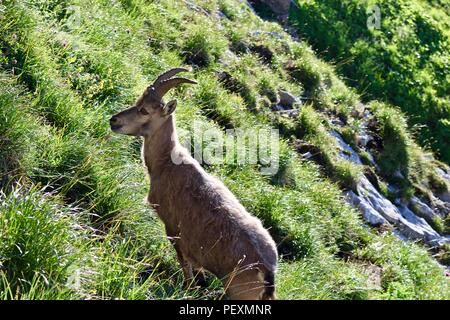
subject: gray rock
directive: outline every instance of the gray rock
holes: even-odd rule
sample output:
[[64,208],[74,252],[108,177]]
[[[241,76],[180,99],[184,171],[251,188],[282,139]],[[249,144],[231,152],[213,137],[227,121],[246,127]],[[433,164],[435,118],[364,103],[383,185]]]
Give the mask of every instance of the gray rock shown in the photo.
[[362,165],[362,162],[359,156],[353,149],[353,148],[344,141],[340,134],[333,130],[329,132],[331,136],[335,137],[341,150],[340,155],[343,158],[354,163]]
[[269,32],[267,32],[267,34],[276,39],[283,39],[283,35],[279,32],[273,31]]
[[300,155],[305,159],[308,159],[312,157],[313,157],[312,153],[308,151],[309,152],[307,152],[303,154]]
[[413,196],[410,200],[410,207],[414,207],[414,212],[420,216],[427,219],[433,219],[437,214],[435,211],[426,204],[425,203],[415,196]]
[[364,218],[371,226],[389,225],[388,221],[384,218],[375,210],[373,208],[365,199],[358,196],[352,191],[348,191],[346,194],[348,200],[352,205],[360,210]]
[[[366,176],[362,176],[356,185],[356,190],[347,192],[346,195],[348,202],[361,211],[364,218],[370,225],[391,225],[397,228],[401,234],[409,239],[417,240],[420,239],[432,245],[446,243],[448,239],[443,237],[428,224],[424,217],[431,219],[438,213],[416,197],[413,197],[408,204],[413,205],[421,217],[416,215],[406,204],[402,202],[400,198],[392,202],[379,192]],[[350,145],[347,144],[337,132],[332,130],[328,133],[335,138],[341,152],[339,153],[342,158],[357,164],[361,165],[362,163],[359,156]],[[392,186],[388,186],[391,192],[399,191]],[[399,177],[404,178],[399,170],[394,174]]]
[[300,100],[296,97],[287,91],[283,90],[279,90],[278,93],[279,97],[279,101],[278,104],[285,108],[287,108],[291,109],[296,103],[300,103]]
[[[441,243],[447,241],[437,233],[424,219],[417,216],[405,205],[399,202],[398,206],[395,205],[381,194],[376,189],[364,175],[358,183],[354,194],[351,203],[357,203],[357,206],[363,213],[364,218],[371,224],[376,221],[381,221],[377,215],[377,214],[383,218],[390,224],[398,228],[401,233],[408,238],[416,240],[421,239],[431,244]],[[355,195],[359,199],[355,200]]]
[[397,169],[393,174],[394,177],[401,179],[405,179],[404,175],[403,175],[399,169]]
[[438,198],[447,203],[450,203],[450,191],[443,191],[445,192],[438,193],[437,196]]
[[262,35],[267,35],[272,37],[275,39],[279,39],[277,40],[283,39],[283,35],[279,32],[273,31],[266,31],[258,30],[254,30],[249,32],[249,36],[252,37],[258,37]]
[[281,110],[280,112],[283,116],[291,118],[297,118],[299,115],[299,110],[297,109],[290,109],[288,110]]
[[285,110],[282,106],[278,104],[274,104],[272,107],[273,111],[283,111]]
[[415,239],[422,239],[429,243],[437,242],[441,240],[442,241],[441,237],[424,219],[417,216],[407,207],[404,205],[399,205],[398,208],[401,214],[403,219],[400,219],[398,226],[401,231],[410,238]]
[[362,147],[366,147],[369,141],[370,142],[374,138],[366,133],[363,133],[361,134],[356,137],[358,145]]
[[231,49],[226,49],[219,60],[219,62],[225,66],[229,66],[234,64],[238,59],[238,58],[235,53],[230,50]]
[[432,194],[429,194],[430,199],[432,207],[435,213],[441,217],[442,218],[446,218],[450,213],[450,203],[443,201],[439,198]]
[[217,12],[217,16],[221,19],[228,19],[228,18],[222,11],[218,10]]
[[436,168],[436,173],[445,180],[450,183],[450,172],[449,174],[448,170],[445,170],[441,168]]
[[[435,170],[439,177],[440,176],[450,187],[450,174],[448,171],[441,168],[436,168]],[[447,203],[450,203],[450,190],[446,190],[442,192],[441,192],[438,194],[435,195],[441,200]]]

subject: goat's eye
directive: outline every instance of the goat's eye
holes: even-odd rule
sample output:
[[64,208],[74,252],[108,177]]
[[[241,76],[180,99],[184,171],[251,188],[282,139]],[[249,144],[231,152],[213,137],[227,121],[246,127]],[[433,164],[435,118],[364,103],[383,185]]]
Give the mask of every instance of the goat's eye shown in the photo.
[[143,115],[148,115],[149,113],[144,109],[146,108],[141,108],[137,110],[140,112],[138,113],[141,113]]

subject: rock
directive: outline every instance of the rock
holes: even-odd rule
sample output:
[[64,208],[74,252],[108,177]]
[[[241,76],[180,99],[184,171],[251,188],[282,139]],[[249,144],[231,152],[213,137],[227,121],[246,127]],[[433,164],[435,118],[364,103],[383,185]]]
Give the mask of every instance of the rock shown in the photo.
[[369,142],[374,138],[364,132],[356,137],[356,139],[358,146],[362,147],[366,147]]
[[[418,216],[399,198],[393,203],[382,194],[378,190],[373,184],[377,184],[377,177],[373,171],[366,172],[371,177],[371,181],[364,174],[359,180],[354,189],[345,193],[348,202],[360,210],[364,218],[370,225],[375,226],[383,225],[396,227],[402,235],[409,239],[418,240],[422,240],[432,245],[438,245],[449,241],[448,237],[444,237],[434,230],[424,218],[431,219],[438,213],[431,208],[417,197],[412,197],[408,204],[415,207],[414,208],[420,216]],[[341,157],[356,164],[362,165],[359,155],[342,138],[340,134],[333,130],[328,133],[335,138],[341,151],[340,154]],[[317,162],[315,154],[310,147],[304,144],[297,148],[304,158],[311,158]],[[395,187],[388,185],[390,192],[394,193],[399,191]],[[399,177],[404,178],[399,170],[395,174]]]
[[351,146],[346,143],[343,139],[340,134],[333,130],[329,132],[331,136],[335,137],[341,150],[340,155],[343,158],[354,163],[362,165],[362,162],[359,156],[351,147]]
[[387,199],[382,195],[376,189],[364,175],[359,181],[357,185],[357,195],[369,203],[371,207],[382,215],[385,219],[391,223],[396,224],[400,221],[400,215],[396,207]]
[[357,184],[355,193],[346,193],[350,196],[349,201],[357,206],[363,213],[364,218],[371,224],[377,221],[381,222],[380,216],[390,224],[398,228],[402,235],[410,239],[421,239],[433,245],[447,241],[444,237],[440,236],[424,219],[417,216],[405,205],[399,202],[398,206],[395,205],[381,194],[378,191],[364,175]]
[[210,16],[209,12],[205,10],[205,9],[198,5],[190,1],[186,0],[184,0],[184,2],[189,10],[201,13],[209,17]]
[[335,126],[342,127],[344,126],[344,124],[342,120],[336,117],[333,117],[329,120],[331,124]]
[[410,200],[409,205],[413,210],[416,214],[426,219],[429,219],[431,220],[438,214],[435,212],[426,204],[417,197],[413,196]]
[[404,180],[405,178],[404,176],[398,168],[393,174],[394,177]]
[[445,202],[450,204],[450,191],[445,191],[440,193],[439,194],[438,192],[437,197],[440,199]]
[[303,154],[300,155],[305,159],[308,159],[312,157],[313,156],[311,152],[307,151],[309,152],[307,152]]
[[374,187],[378,190],[380,190],[380,186],[379,182],[378,177],[371,167],[370,166],[366,166],[364,169],[364,174],[365,176]]
[[406,235],[410,238],[415,239],[422,239],[429,243],[436,243],[443,240],[439,234],[427,223],[424,219],[417,216],[408,208],[404,205],[400,205],[398,208],[403,218],[398,225],[399,229]]
[[346,194],[348,201],[355,207],[359,208],[365,220],[372,226],[377,226],[389,224],[387,220],[380,215],[377,211],[373,209],[371,205],[364,199],[358,196],[352,191],[348,191]]
[[217,16],[221,19],[229,19],[227,15],[221,11],[219,9],[217,12]]
[[297,109],[291,109],[287,110],[282,110],[280,111],[281,115],[286,117],[293,118],[297,118],[299,115],[299,110]]
[[[449,187],[450,185],[450,173],[449,171],[442,168],[436,168],[435,170],[437,175],[443,179],[447,184]],[[450,190],[445,190],[436,194],[437,197],[441,200],[445,202],[450,204]]]
[[226,49],[224,53],[222,55],[219,60],[221,64],[222,64],[225,66],[229,66],[234,64],[238,59],[238,58],[234,52],[229,49]]
[[273,104],[272,106],[272,110],[278,112],[286,110],[280,105],[278,104]]
[[364,113],[366,109],[365,110],[365,105],[361,103],[357,103],[353,108],[350,113],[351,116],[356,119],[361,119],[365,117]]
[[267,34],[274,38],[279,40],[282,39],[283,39],[283,35],[279,32],[273,31],[269,32],[267,32]]
[[399,194],[401,190],[400,188],[392,184],[388,184],[387,186],[388,190],[389,193],[394,194]]
[[436,168],[436,170],[435,170],[437,174],[445,180],[450,183],[450,173],[448,171],[441,168]]
[[287,91],[283,90],[279,90],[278,93],[279,97],[279,101],[278,104],[285,108],[291,108],[293,107],[295,103],[300,103],[300,100],[296,97]]
[[442,218],[446,218],[450,213],[450,203],[443,201],[434,195],[433,194],[429,194],[430,201],[434,212]]

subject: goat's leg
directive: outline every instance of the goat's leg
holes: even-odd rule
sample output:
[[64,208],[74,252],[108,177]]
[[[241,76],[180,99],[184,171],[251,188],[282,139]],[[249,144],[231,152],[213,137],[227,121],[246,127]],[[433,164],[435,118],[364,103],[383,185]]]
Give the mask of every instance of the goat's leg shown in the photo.
[[184,277],[184,284],[186,288],[190,288],[192,283],[194,279],[194,277],[192,265],[184,256],[179,246],[176,242],[173,242],[177,255],[178,260],[182,268],[183,273]]
[[196,284],[201,287],[207,287],[207,284],[205,274],[203,268],[194,266],[194,275]]
[[224,282],[225,290],[227,294],[231,300],[258,300],[262,299],[263,294],[265,291],[265,285],[259,270],[255,269],[249,269],[245,270],[236,270],[226,278]]

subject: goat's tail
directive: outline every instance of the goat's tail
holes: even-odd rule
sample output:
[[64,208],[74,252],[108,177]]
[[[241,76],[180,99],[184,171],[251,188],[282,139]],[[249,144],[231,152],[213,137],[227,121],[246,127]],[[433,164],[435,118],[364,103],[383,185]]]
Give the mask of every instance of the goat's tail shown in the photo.
[[265,287],[262,296],[261,300],[274,300],[276,299],[275,292],[275,273],[272,271],[267,270],[264,276]]

